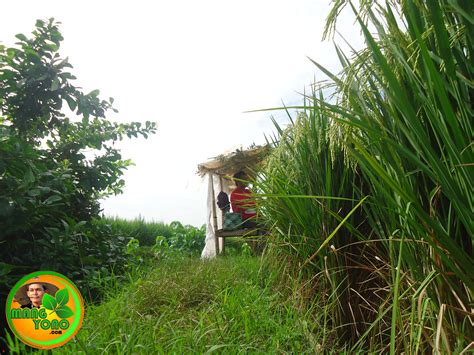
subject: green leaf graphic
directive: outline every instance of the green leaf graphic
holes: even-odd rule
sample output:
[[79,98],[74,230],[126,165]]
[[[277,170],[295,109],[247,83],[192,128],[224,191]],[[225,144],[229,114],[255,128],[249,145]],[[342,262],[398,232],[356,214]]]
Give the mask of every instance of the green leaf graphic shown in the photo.
[[67,306],[63,306],[56,309],[56,312],[59,317],[63,319],[66,318],[70,317],[74,315],[74,312]]
[[63,289],[58,291],[57,291],[55,295],[57,303],[59,307],[66,305],[69,299],[69,297],[67,289]]
[[56,308],[57,304],[56,299],[50,295],[46,293],[45,293],[43,297],[42,303],[45,308],[49,310],[53,310]]

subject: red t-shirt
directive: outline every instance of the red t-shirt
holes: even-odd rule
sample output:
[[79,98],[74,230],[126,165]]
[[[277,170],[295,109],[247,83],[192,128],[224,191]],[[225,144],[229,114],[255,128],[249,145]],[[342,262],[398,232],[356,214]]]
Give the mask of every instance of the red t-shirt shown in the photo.
[[246,187],[237,187],[231,194],[230,199],[233,212],[239,213],[242,215],[242,219],[246,220],[255,216],[256,215],[254,198],[251,190]]

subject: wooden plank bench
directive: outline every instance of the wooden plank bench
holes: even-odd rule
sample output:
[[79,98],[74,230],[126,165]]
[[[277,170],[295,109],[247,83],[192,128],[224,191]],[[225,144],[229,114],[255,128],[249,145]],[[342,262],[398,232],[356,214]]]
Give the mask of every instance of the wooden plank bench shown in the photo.
[[221,229],[216,231],[216,237],[226,238],[227,237],[243,237],[247,236],[256,235],[258,234],[258,229],[256,228],[243,228],[245,229],[229,230],[225,230]]
[[[262,235],[262,230],[258,228],[242,228],[244,229],[230,230],[226,230],[220,229],[215,232],[216,237],[216,241],[220,238],[222,238],[222,250],[217,250],[217,255],[221,254],[225,256],[225,238],[234,237],[243,237],[241,238],[254,237],[268,234],[265,231]],[[215,246],[217,247],[217,241]]]

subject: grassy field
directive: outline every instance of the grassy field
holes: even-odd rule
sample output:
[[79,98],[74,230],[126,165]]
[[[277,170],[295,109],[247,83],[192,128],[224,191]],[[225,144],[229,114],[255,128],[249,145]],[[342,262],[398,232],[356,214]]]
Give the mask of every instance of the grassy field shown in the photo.
[[[223,257],[210,261],[202,261],[196,258],[174,257],[157,262],[141,273],[135,273],[126,284],[109,285],[107,299],[100,305],[90,305],[86,307],[84,323],[76,338],[64,346],[52,351],[58,353],[108,354],[135,353],[141,354],[162,353],[225,353],[251,352],[278,353],[284,352],[301,353],[315,353],[332,346],[331,334],[326,334],[321,322],[312,315],[314,310],[304,307],[291,288],[282,287],[273,273],[269,272],[258,257],[240,255]],[[28,350],[17,341],[11,348],[13,353],[24,353]]]

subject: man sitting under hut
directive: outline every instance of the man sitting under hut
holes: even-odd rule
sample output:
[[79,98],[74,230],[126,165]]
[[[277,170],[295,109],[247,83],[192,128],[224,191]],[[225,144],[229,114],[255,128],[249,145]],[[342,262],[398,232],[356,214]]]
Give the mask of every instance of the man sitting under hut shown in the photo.
[[232,191],[230,198],[233,212],[241,214],[244,228],[254,228],[258,226],[255,220],[256,213],[254,196],[251,190],[247,187],[248,175],[243,171],[239,171],[232,176],[236,185],[236,189]]

